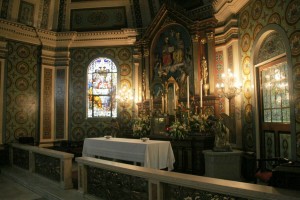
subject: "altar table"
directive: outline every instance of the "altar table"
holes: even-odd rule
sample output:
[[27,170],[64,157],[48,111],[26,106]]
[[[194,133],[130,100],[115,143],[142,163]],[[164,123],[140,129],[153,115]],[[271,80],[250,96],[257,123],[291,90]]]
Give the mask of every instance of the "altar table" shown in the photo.
[[88,156],[93,157],[97,156],[110,158],[129,161],[135,162],[139,162],[145,167],[158,169],[162,169],[166,168],[170,171],[174,169],[173,166],[175,159],[172,148],[171,143],[167,141],[149,140],[145,142],[139,139],[117,138],[113,138],[107,139],[103,137],[98,138],[85,138],[84,142],[82,154],[84,156]]

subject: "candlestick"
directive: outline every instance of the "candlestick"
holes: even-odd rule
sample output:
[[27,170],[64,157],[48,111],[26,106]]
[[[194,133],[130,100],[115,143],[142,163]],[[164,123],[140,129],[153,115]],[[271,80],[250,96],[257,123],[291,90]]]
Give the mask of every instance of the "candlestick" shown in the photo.
[[173,84],[173,95],[174,99],[173,97],[174,103],[174,109],[176,109],[176,91],[175,84]]
[[189,99],[189,76],[187,76],[187,108],[189,109],[190,108]]

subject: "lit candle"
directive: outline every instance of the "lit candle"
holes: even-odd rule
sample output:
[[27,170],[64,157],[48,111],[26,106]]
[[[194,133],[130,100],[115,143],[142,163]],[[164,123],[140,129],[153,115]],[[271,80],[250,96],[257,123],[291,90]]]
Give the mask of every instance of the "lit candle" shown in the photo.
[[189,99],[189,76],[187,76],[187,108],[189,109],[190,108]]

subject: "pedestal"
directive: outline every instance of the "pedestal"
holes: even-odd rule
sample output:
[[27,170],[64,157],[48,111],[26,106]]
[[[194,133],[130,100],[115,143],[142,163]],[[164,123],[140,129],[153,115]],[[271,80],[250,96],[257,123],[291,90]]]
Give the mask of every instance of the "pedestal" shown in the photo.
[[211,150],[204,150],[203,152],[205,160],[205,176],[210,177],[223,179],[239,181],[241,180],[241,159],[242,151],[234,150],[231,152],[215,152]]

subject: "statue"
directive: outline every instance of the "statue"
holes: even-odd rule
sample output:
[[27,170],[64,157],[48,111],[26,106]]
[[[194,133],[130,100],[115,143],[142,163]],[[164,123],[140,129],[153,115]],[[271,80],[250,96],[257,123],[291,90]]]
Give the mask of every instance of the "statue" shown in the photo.
[[215,135],[215,139],[214,144],[213,151],[220,152],[228,152],[232,151],[229,141],[228,132],[227,134],[226,126],[223,124],[222,119],[218,119],[214,117],[210,116],[208,120],[212,123],[212,129]]
[[208,71],[207,66],[207,62],[205,58],[206,57],[203,57],[202,62],[202,70],[203,84],[206,84],[207,83]]

